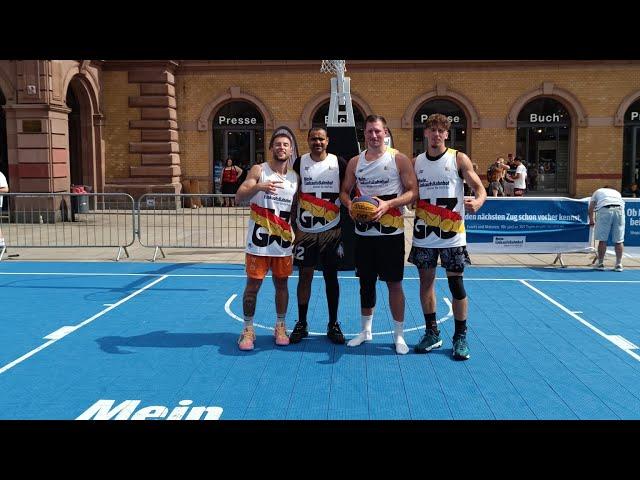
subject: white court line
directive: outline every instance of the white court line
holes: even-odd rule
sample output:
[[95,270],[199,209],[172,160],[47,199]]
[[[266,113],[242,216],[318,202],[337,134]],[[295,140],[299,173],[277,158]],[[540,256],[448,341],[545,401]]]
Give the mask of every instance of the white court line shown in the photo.
[[77,326],[64,326],[44,337],[45,339],[50,340],[57,340],[65,336],[70,333],[76,329],[77,329]]
[[[44,276],[48,275],[75,276],[116,276],[157,277],[174,277],[178,278],[203,277],[226,278],[246,278],[245,274],[240,275],[222,274],[167,274],[145,273],[83,273],[61,272],[27,272],[23,273],[15,272],[0,272],[0,275],[39,275]],[[578,283],[624,283],[633,284],[640,283],[640,280],[585,280],[553,279],[538,279],[534,278],[530,279],[514,278],[474,278],[464,277],[465,282],[470,281],[516,281],[539,282]],[[359,277],[353,276],[338,276],[339,279],[356,279]],[[406,277],[405,275],[404,280],[419,280],[419,277]],[[447,280],[447,277],[436,277],[436,280]],[[313,276],[314,279],[324,278],[322,276]],[[298,278],[298,275],[293,275],[288,278]],[[266,278],[271,278],[271,275],[267,275]],[[587,270],[593,270],[592,268]]]
[[[232,294],[225,304],[225,311],[230,317],[239,322],[244,323],[244,320],[235,314],[230,307],[232,303],[238,295],[236,294]],[[442,323],[453,316],[452,305],[448,298],[443,297],[443,299],[449,308],[449,312],[443,317],[437,320],[437,323]],[[254,323],[254,326],[273,331],[275,328],[256,323]],[[420,326],[402,330],[403,332],[407,332],[424,329],[424,326]],[[391,331],[386,331],[384,332],[377,332],[371,334],[373,335],[388,335],[394,333]],[[326,332],[314,332],[310,331],[308,335],[315,335],[319,336],[326,335]],[[357,333],[345,333],[344,336],[357,336]]]
[[629,346],[636,346],[627,341],[628,345],[624,345],[624,343],[619,340],[623,338],[617,335],[608,335],[579,316],[561,304],[530,284],[525,280],[520,280],[524,285],[531,289],[556,306],[605,339],[627,353],[639,362],[640,360],[640,355],[636,354]]
[[62,327],[67,330],[61,332],[60,329],[48,336],[54,336],[55,338],[44,344],[34,349],[13,361],[0,368],[0,374],[1,374],[17,365],[40,351],[56,342],[68,334],[86,325],[134,297],[168,277],[165,275],[148,284],[107,308],[78,324],[73,326]]

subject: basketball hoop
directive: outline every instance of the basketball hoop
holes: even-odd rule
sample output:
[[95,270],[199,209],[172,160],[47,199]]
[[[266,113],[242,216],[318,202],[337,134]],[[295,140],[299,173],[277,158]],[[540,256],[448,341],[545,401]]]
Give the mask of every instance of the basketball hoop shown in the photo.
[[331,93],[329,110],[327,120],[327,126],[345,126],[354,127],[355,123],[350,93],[350,79],[344,75],[346,71],[345,60],[322,60],[320,72],[325,73],[336,74],[331,79]]
[[346,72],[345,60],[322,60],[321,69],[320,68],[321,73],[330,73],[334,74]]

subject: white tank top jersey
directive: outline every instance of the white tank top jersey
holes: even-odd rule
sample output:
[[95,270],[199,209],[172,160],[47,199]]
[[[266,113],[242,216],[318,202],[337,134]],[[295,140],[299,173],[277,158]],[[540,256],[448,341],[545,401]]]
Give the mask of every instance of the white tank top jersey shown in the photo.
[[262,170],[259,183],[270,181],[281,181],[280,187],[274,194],[260,191],[253,196],[250,201],[250,217],[248,223],[246,252],[254,255],[280,257],[292,255],[292,244],[294,237],[290,222],[292,205],[298,186],[298,176],[292,169],[288,169],[286,175],[281,175],[273,171],[267,162],[261,164]]
[[308,153],[302,156],[300,160],[300,188],[297,213],[297,227],[304,232],[318,233],[329,230],[340,223],[340,207],[341,203],[339,199],[340,187],[340,169],[338,158],[333,154],[328,154],[324,160],[315,162]]
[[[2,172],[0,172],[0,188],[4,188],[9,186],[8,185],[6,178]],[[2,207],[3,203],[3,197],[4,196],[0,195],[0,207]]]
[[414,166],[419,188],[419,197],[416,208],[412,244],[417,247],[428,248],[446,248],[462,246],[466,246],[466,235],[464,223],[464,193],[463,180],[459,175],[456,161],[457,151],[449,147],[442,155],[433,159],[428,159],[425,152],[417,156]]
[[[374,161],[367,161],[365,157],[366,150],[360,153],[355,170],[356,184],[356,195],[376,196],[383,200],[390,200],[404,193],[404,188],[398,170],[395,158],[397,150],[388,147],[384,154]],[[380,221],[367,223],[355,222],[355,233],[364,236],[372,236],[395,235],[404,233],[404,224],[401,208],[393,208],[381,217]]]

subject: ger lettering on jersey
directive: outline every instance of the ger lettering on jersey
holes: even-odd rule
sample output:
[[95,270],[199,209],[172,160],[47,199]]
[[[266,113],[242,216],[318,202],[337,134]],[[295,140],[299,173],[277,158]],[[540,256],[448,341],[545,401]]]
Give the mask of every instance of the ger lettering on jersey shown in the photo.
[[[355,169],[356,185],[356,195],[376,196],[385,201],[393,199],[405,192],[397,167],[395,157],[397,150],[388,147],[384,154],[379,158],[373,161],[366,161],[366,151],[361,152]],[[390,209],[380,218],[379,222],[371,222],[367,223],[355,222],[355,231],[357,235],[368,236],[399,235],[404,233],[404,222],[401,209],[396,207]]]
[[263,183],[268,181],[279,182],[281,187],[273,194],[260,191],[253,196],[250,201],[250,216],[248,224],[246,244],[246,253],[262,256],[284,257],[292,254],[292,245],[294,238],[294,234],[290,224],[292,204],[298,185],[298,176],[292,169],[288,169],[286,175],[281,175],[273,171],[267,162],[261,164],[262,170],[259,183]]
[[444,154],[434,157],[427,157],[426,152],[417,156],[414,166],[419,188],[419,197],[416,208],[413,235],[413,246],[425,248],[445,248],[462,246],[466,245],[466,236],[464,222],[464,197],[463,180],[459,175],[456,159],[457,151],[448,147]]
[[[300,177],[300,187],[297,216],[297,226],[302,232],[317,233],[329,230],[337,226],[340,221],[340,209],[341,203],[339,199],[341,172],[341,167],[337,156],[329,153],[323,161],[315,162],[307,152],[294,164],[294,168]],[[344,160],[342,170],[342,176],[344,176]]]

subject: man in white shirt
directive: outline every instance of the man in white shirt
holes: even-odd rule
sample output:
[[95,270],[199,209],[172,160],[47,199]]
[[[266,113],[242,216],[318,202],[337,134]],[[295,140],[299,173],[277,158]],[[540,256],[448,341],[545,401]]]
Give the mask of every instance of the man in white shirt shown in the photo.
[[514,182],[513,187],[514,197],[523,196],[526,190],[526,183],[527,171],[526,167],[522,163],[521,157],[516,156],[514,159],[514,163],[516,166],[516,170],[515,174],[508,177]]
[[624,243],[625,225],[625,214],[624,210],[625,204],[620,193],[608,186],[606,186],[595,191],[592,196],[589,205],[589,223],[591,226],[595,225],[594,233],[594,237],[598,242],[598,263],[595,269],[604,270],[604,259],[606,251],[608,237],[611,233],[612,240],[615,245],[616,263],[613,271],[623,272],[622,259]]
[[[9,192],[8,184],[6,178],[2,172],[0,172],[0,193],[5,193]],[[0,230],[0,249],[5,246],[5,242],[1,229]],[[0,196],[0,208],[2,207],[3,203],[3,198],[1,194]]]

